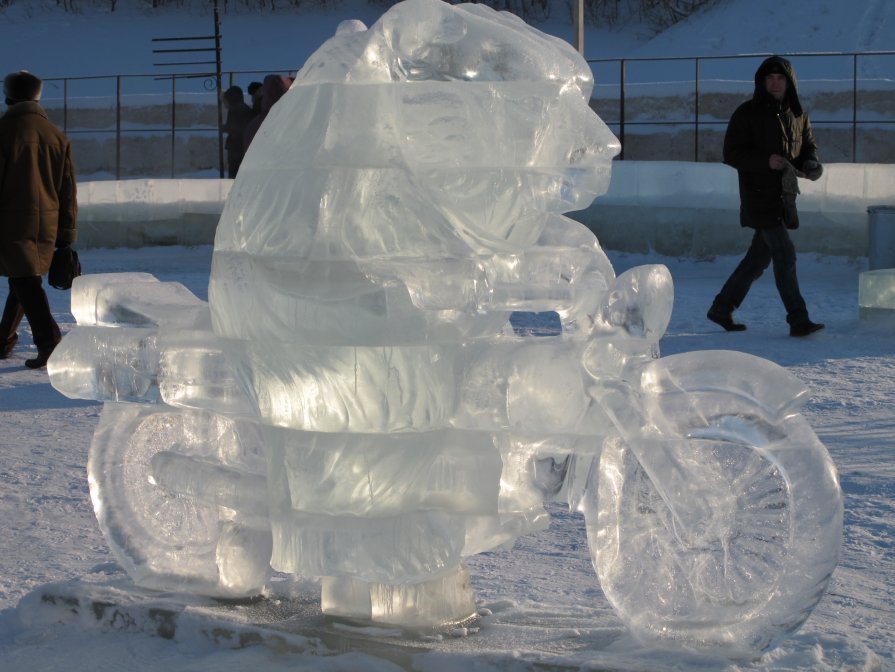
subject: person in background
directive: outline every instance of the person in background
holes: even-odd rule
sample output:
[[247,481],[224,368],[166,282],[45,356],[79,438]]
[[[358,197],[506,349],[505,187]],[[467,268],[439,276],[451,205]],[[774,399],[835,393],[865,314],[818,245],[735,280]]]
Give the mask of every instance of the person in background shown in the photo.
[[0,359],[8,358],[18,340],[17,330],[23,316],[28,319],[38,356],[24,361],[28,368],[43,368],[61,338],[60,330],[52,315],[41,277],[48,272],[55,249],[72,244],[76,238],[77,199],[71,145],[67,137],[52,123],[39,103],[42,89],[42,80],[25,70],[7,75],[4,81],[4,93],[8,109],[0,121],[0,275],[8,277],[9,292],[0,321]]
[[755,73],[754,96],[735,110],[728,124],[723,147],[723,162],[737,170],[740,196],[740,224],[755,230],[752,241],[744,257],[715,298],[706,317],[729,331],[745,331],[746,325],[734,321],[732,314],[743,302],[752,284],[772,262],[776,285],[786,311],[791,336],[803,337],[822,329],[825,325],[811,321],[797,278],[795,248],[787,230],[798,228],[799,223],[795,200],[799,192],[797,177],[818,180],[822,173],[810,120],[799,101],[795,72],[790,62],[780,56],[772,56],[763,61]]
[[251,108],[254,116],[261,112],[262,86],[262,82],[254,81],[247,86],[247,92],[251,100]]
[[291,86],[293,81],[290,77],[272,74],[265,76],[261,90],[261,110],[259,114],[253,117],[246,127],[244,135],[244,147],[247,152],[252,140],[269,112],[276,102],[288,91]]
[[242,89],[238,86],[230,86],[222,95],[222,101],[227,111],[227,116],[222,130],[227,133],[225,148],[227,152],[228,170],[228,178],[235,178],[244,155],[244,144],[243,139],[245,128],[254,115],[251,108],[245,103]]

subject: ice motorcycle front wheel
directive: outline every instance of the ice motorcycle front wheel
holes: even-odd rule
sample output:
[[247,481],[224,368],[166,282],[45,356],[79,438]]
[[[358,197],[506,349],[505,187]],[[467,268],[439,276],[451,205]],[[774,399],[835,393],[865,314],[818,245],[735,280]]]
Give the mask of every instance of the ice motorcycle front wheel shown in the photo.
[[[651,436],[609,439],[601,453],[583,504],[592,559],[605,595],[636,637],[715,651],[733,658],[751,658],[773,647],[802,624],[822,597],[837,561],[842,529],[842,498],[835,469],[827,451],[803,417],[792,408],[802,404],[801,384],[777,365],[740,353],[713,352],[684,354],[653,361],[644,371],[643,400]],[[637,458],[650,451],[661,451],[676,475],[643,466],[654,462]],[[722,385],[705,372],[713,366],[728,372]],[[689,505],[690,516],[678,513]],[[698,519],[691,512],[705,511]]]

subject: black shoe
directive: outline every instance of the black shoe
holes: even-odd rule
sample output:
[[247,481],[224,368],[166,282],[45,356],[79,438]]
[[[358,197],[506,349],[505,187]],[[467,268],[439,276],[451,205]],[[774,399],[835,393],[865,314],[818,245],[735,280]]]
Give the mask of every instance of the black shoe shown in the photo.
[[746,330],[746,325],[735,322],[730,314],[728,314],[713,310],[709,310],[706,317],[711,321],[723,327],[727,331],[742,331]]
[[11,339],[4,341],[0,341],[0,359],[7,359],[11,354],[18,340],[18,336],[16,335]]
[[790,336],[795,337],[803,337],[811,334],[823,329],[826,325],[819,323],[814,323],[806,319],[806,320],[797,322],[790,325]]
[[55,346],[46,350],[38,350],[38,354],[36,358],[28,359],[25,362],[26,367],[33,369],[38,369],[46,367],[47,363],[55,348]]

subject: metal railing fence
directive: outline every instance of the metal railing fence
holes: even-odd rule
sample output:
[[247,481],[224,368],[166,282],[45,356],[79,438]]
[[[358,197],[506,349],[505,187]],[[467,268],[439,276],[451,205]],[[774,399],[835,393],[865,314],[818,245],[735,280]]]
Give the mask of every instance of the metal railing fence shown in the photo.
[[[208,176],[225,173],[217,150],[221,131],[217,116],[217,87],[213,76],[138,74],[44,79],[43,103],[51,119],[72,138],[79,171],[96,179],[147,176]],[[721,141],[730,115],[738,104],[752,95],[755,69],[768,54],[726,56],[589,59],[596,83],[591,105],[623,143],[621,159],[708,161],[720,160]],[[793,62],[799,79],[799,95],[811,117],[823,161],[895,163],[895,51],[839,53],[825,52],[782,54]],[[222,86],[239,85],[245,90],[250,81],[261,81],[267,73],[295,75],[294,69],[259,71],[225,71]]]
[[[737,106],[753,94],[754,74],[759,64],[771,53],[724,56],[600,59],[588,59],[597,82],[591,104],[622,142],[622,159],[646,158],[659,159],[673,151],[679,155],[667,158],[699,161],[720,159],[721,140],[730,116]],[[816,52],[781,54],[792,62],[796,72],[800,99],[810,116],[824,161],[895,163],[895,51],[869,52]],[[671,144],[654,142],[657,128],[667,136],[688,135],[683,141]],[[689,156],[678,156],[685,151],[681,145],[689,145]],[[636,142],[645,135],[647,142]]]
[[[78,172],[99,178],[120,179],[139,175],[153,177],[216,174],[224,176],[225,162],[218,149],[222,131],[217,113],[217,85],[214,75],[182,75],[134,74],[99,76],[45,78],[41,102],[49,117],[71,138]],[[222,85],[224,89],[239,82],[244,91],[251,81],[260,81],[267,73],[295,75],[295,70],[263,70],[223,72]],[[247,105],[252,103],[246,94]]]

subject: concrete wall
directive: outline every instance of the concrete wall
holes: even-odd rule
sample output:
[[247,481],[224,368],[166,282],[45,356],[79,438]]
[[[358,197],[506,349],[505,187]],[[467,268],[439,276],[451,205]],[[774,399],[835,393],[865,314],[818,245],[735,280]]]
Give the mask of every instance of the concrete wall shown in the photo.
[[[610,250],[703,258],[743,252],[752,232],[739,226],[736,171],[717,163],[615,161],[610,188],[586,210],[570,214],[594,231],[604,248]],[[79,247],[135,247],[153,245],[196,245],[213,243],[215,227],[233,181],[229,180],[147,180],[85,182],[79,185]],[[868,207],[875,205],[895,205],[895,164],[826,164],[824,174],[818,182],[799,181],[802,192],[799,198],[801,228],[792,234],[798,251],[850,256],[868,255]]]

